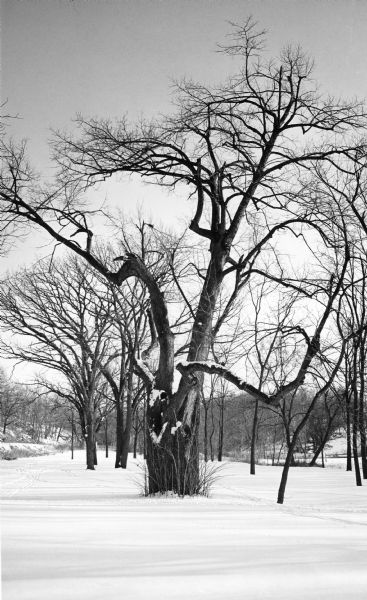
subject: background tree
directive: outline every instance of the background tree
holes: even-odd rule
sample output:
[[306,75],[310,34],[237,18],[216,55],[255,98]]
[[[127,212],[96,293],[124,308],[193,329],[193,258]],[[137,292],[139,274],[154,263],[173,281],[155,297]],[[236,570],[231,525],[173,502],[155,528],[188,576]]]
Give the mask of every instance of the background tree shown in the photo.
[[312,443],[313,456],[310,462],[310,466],[314,466],[321,453],[322,460],[322,467],[325,467],[324,450],[326,446],[336,432],[343,426],[342,411],[345,393],[340,390],[329,390],[322,399],[322,403],[318,405],[310,416],[307,426],[307,442]]
[[0,293],[0,321],[2,330],[14,335],[9,341],[4,337],[1,342],[3,356],[14,358],[20,361],[27,361],[59,374],[60,379],[44,378],[42,386],[74,405],[78,413],[87,451],[87,468],[93,471],[96,458],[95,453],[95,437],[101,421],[97,408],[102,398],[100,387],[102,377],[99,365],[104,360],[108,360],[108,334],[109,324],[91,284],[92,275],[86,266],[82,266],[73,258],[63,263],[40,262],[35,268],[24,271],[2,283]]
[[19,426],[21,422],[21,416],[26,410],[27,405],[34,401],[35,399],[34,395],[28,393],[25,388],[12,382],[7,376],[4,369],[0,368],[0,409],[2,433],[5,434],[8,427],[15,426]]

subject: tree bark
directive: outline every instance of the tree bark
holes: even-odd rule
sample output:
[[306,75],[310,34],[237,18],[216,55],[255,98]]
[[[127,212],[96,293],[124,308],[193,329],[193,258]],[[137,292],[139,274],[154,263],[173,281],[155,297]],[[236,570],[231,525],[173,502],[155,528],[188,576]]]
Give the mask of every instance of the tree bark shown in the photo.
[[358,374],[357,363],[357,358],[358,348],[360,340],[357,340],[354,345],[353,360],[353,369],[352,373],[351,386],[353,398],[352,423],[352,446],[355,475],[356,485],[358,486],[362,486],[362,482],[358,454],[358,440],[359,418],[359,397],[357,383]]
[[71,459],[74,459],[74,416],[72,411],[71,424]]
[[134,434],[133,451],[133,458],[136,459],[137,457],[137,447],[139,431],[138,426],[134,429]]
[[107,459],[109,455],[108,435],[108,426],[107,415],[105,418],[105,455]]
[[278,504],[283,504],[285,495],[285,491],[290,467],[292,462],[294,449],[296,444],[297,439],[293,439],[293,441],[288,447],[285,463],[283,467],[280,485],[279,487],[277,501]]
[[353,405],[353,411],[352,434],[352,444],[353,458],[355,474],[356,486],[362,486],[362,482],[359,462],[358,451],[358,399],[355,394]]
[[250,474],[255,475],[256,468],[255,463],[256,465],[256,455],[255,457],[256,449],[256,438],[257,434],[258,414],[258,407],[259,401],[256,399],[255,403],[253,420],[252,427],[251,443],[250,466]]
[[359,400],[359,419],[358,426],[360,438],[361,459],[363,479],[367,479],[367,451],[366,428],[365,405],[364,406],[365,398],[365,372],[366,362],[365,358],[366,346],[366,340],[364,335],[361,342],[360,351],[359,377],[360,381]]
[[95,470],[96,460],[96,441],[95,422],[95,418],[94,414],[92,410],[89,410],[84,413],[83,417],[82,428],[84,431],[84,437],[86,445],[86,458],[87,470]]
[[116,404],[116,449],[115,464],[115,468],[121,468],[121,459],[123,444],[123,411],[121,401],[120,399],[117,399]]
[[204,414],[204,461],[208,463],[208,406],[206,402],[203,402]]
[[198,403],[194,408],[195,412],[192,423],[192,429],[185,428],[173,414],[163,425],[164,429],[162,437],[158,442],[150,426],[147,433],[147,463],[148,467],[146,491],[147,494],[164,493],[171,491],[181,496],[188,495],[194,495],[200,493],[199,463],[198,432],[199,418]]
[[221,398],[219,408],[219,425],[218,446],[218,452],[217,456],[218,462],[222,461],[223,452],[224,434],[224,400],[225,399]]
[[351,417],[350,400],[349,395],[346,401],[346,429],[347,451],[347,458],[346,471],[352,471],[352,453],[351,430]]
[[125,427],[122,436],[122,448],[120,458],[120,464],[121,468],[126,469],[127,467],[128,456],[130,444],[131,428],[131,421],[127,418],[125,422]]

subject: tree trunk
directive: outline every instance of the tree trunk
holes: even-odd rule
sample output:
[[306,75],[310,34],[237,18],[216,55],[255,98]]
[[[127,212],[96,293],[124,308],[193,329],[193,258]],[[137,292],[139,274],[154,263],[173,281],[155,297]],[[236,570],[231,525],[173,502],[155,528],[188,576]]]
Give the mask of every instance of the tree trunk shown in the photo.
[[188,495],[194,495],[200,493],[198,434],[199,412],[197,404],[191,429],[179,425],[180,421],[173,417],[163,424],[164,429],[162,438],[157,441],[150,427],[146,437],[147,441],[147,470],[146,493],[149,494],[173,492],[181,496]]
[[278,492],[277,503],[283,504],[284,500],[286,486],[290,467],[292,466],[293,460],[293,455],[300,431],[296,431],[298,432],[294,434],[293,438],[288,447],[285,463],[283,467],[282,475],[280,484]]
[[134,434],[133,451],[133,458],[136,459],[137,457],[137,444],[138,442],[139,428],[137,423],[136,426],[134,430]]
[[351,383],[353,398],[352,427],[352,443],[353,459],[355,471],[356,486],[362,486],[362,482],[359,463],[358,450],[358,440],[359,418],[359,397],[357,383],[358,377],[357,358],[358,346],[357,342],[354,347],[353,360],[353,367]]
[[[288,450],[293,446],[291,437],[289,429],[287,429],[286,432],[286,443]],[[296,466],[295,460],[294,457],[294,447],[292,453],[291,451],[290,460],[290,466]]]
[[218,452],[217,456],[218,462],[222,461],[223,452],[224,434],[224,399],[222,398],[220,402],[219,411],[219,426],[218,447]]
[[329,438],[332,422],[331,422],[321,442],[317,448],[312,459],[311,460],[309,464],[310,467],[314,466],[320,454],[322,454],[322,459],[323,463],[324,461],[323,455],[325,446]]
[[346,471],[352,471],[352,458],[351,425],[351,415],[350,404],[350,400],[349,396],[346,402],[346,427],[347,449],[347,460]]
[[72,412],[71,423],[71,459],[74,459],[74,416]]
[[131,422],[127,419],[126,421],[125,428],[122,435],[122,446],[120,458],[120,464],[121,468],[126,469],[127,465],[129,449],[130,444],[131,426]]
[[95,430],[94,415],[90,410],[85,416],[85,421],[86,425],[85,430],[86,454],[87,470],[95,470],[96,460],[96,445]]
[[367,480],[367,452],[366,429],[365,411],[364,402],[365,398],[364,397],[364,378],[365,362],[363,359],[360,371],[360,382],[359,405],[359,419],[358,426],[360,438],[361,459],[362,467],[363,478]]
[[105,418],[105,455],[107,459],[109,455],[108,437],[108,426],[107,415]]
[[257,426],[258,420],[258,406],[259,402],[256,400],[255,404],[253,420],[252,427],[251,444],[250,465],[250,474],[255,475],[256,466],[255,468],[256,460],[256,455],[255,457],[256,447]]
[[214,460],[214,448],[213,439],[215,431],[215,423],[214,418],[213,407],[211,404],[211,421],[212,427],[209,439],[210,449],[210,457],[212,463]]
[[86,435],[86,458],[87,470],[95,470],[95,445],[94,440],[92,435]]
[[358,450],[358,404],[357,397],[355,397],[354,400],[353,412],[352,435],[352,441],[353,459],[355,472],[356,486],[362,486],[362,482],[359,463]]
[[204,458],[205,462],[208,462],[208,405],[204,400],[203,404],[204,412]]
[[[360,434],[361,459],[362,464],[362,468],[363,478],[367,480],[367,450],[366,431],[366,427],[364,418],[360,418],[359,430]],[[360,401],[363,402],[363,400]]]
[[285,492],[289,471],[290,466],[292,466],[293,458],[293,454],[300,435],[308,420],[313,410],[316,405],[319,396],[317,393],[314,397],[307,410],[300,422],[296,428],[291,439],[289,437],[289,442],[288,449],[285,462],[283,469],[282,474],[280,485],[278,490],[278,494],[277,503],[283,504],[284,500]]
[[[177,392],[172,397],[172,386],[174,375],[174,350],[173,335],[165,321],[166,327],[160,336],[160,362],[155,381],[155,390],[147,405],[148,428],[147,441],[147,493],[151,493],[172,491],[180,495],[194,495],[203,491],[200,479],[198,437],[200,414],[200,393],[204,379],[203,373],[197,373],[194,379],[182,376]],[[212,240],[210,249],[211,255],[193,326],[189,349],[187,356],[188,361],[207,361],[213,338],[213,315],[223,278],[223,274],[228,254],[228,248],[224,248],[223,239]],[[160,319],[155,321],[158,333],[168,308],[161,302],[162,298],[156,291],[154,282],[149,282],[153,312],[159,313]],[[162,362],[162,356],[166,356],[167,364]]]
[[121,459],[123,444],[123,415],[121,401],[117,399],[116,406],[116,451],[115,464],[115,468],[121,468]]
[[132,396],[133,380],[133,371],[130,367],[129,371],[127,383],[126,408],[126,415],[125,424],[122,437],[121,462],[121,468],[126,469],[127,465],[130,442],[132,423],[132,404],[133,400]]
[[146,415],[147,409],[146,410],[147,401],[148,400],[144,399],[144,404],[143,425],[143,456],[145,461],[147,458],[147,435],[148,431],[147,424],[147,419]]

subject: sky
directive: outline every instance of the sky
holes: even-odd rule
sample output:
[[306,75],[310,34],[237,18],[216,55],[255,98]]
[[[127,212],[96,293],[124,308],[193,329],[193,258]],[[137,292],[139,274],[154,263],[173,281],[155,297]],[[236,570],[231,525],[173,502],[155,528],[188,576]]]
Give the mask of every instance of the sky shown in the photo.
[[[115,118],[127,113],[131,121],[144,116],[156,116],[171,110],[172,82],[186,77],[206,83],[222,82],[235,68],[234,59],[217,52],[217,43],[224,43],[230,30],[229,22],[242,23],[251,15],[259,23],[259,27],[268,31],[267,44],[269,55],[275,55],[287,44],[300,44],[315,60],[315,76],[323,91],[347,97],[367,97],[367,2],[362,0],[184,0],[1,0],[1,100],[7,102],[7,112],[18,117],[8,126],[9,134],[18,139],[27,138],[31,164],[46,177],[52,177],[53,167],[49,160],[48,140],[51,136],[51,128],[72,130],[75,114]],[[120,186],[110,185],[97,193],[104,197],[107,193],[113,205],[132,213],[140,206],[157,221],[170,225],[178,220],[180,224],[188,217],[189,204],[184,198],[176,197],[151,186],[143,186],[134,182],[125,182]],[[6,258],[0,259],[0,274],[50,253],[51,248],[45,235],[37,232],[19,242]]]
[[[268,54],[276,55],[285,44],[299,44],[316,60],[315,75],[322,89],[336,95],[367,97],[366,65],[367,61],[367,2],[361,0],[207,0],[2,0],[1,11],[2,38],[1,57],[2,68],[1,87],[2,102],[7,101],[7,112],[18,117],[11,122],[8,132],[17,139],[27,138],[32,166],[48,177],[52,177],[53,167],[49,160],[48,142],[52,129],[73,130],[72,118],[77,114],[114,118],[126,114],[133,120],[142,116],[154,116],[171,111],[173,81],[188,77],[207,83],[220,82],[235,68],[234,60],[217,52],[217,44],[224,42],[230,30],[229,22],[243,23],[250,14],[267,33]],[[156,217],[173,223],[176,218],[186,218],[188,203],[156,189],[127,182],[117,189],[109,187],[99,193],[113,197],[112,202],[126,211],[134,211],[139,204]],[[2,264],[1,271],[43,255],[46,238],[39,234],[27,238],[24,244],[19,244]]]

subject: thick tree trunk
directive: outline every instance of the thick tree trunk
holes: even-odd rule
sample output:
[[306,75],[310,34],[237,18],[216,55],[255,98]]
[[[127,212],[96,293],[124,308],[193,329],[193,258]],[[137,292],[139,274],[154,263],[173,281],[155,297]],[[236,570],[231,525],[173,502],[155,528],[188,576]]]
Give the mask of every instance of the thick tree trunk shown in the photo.
[[93,435],[87,435],[85,439],[86,439],[86,458],[87,470],[95,470],[95,443]]
[[92,411],[88,411],[85,415],[84,419],[85,425],[85,434],[84,434],[86,445],[86,456],[87,470],[95,470],[95,465],[97,464],[96,455],[96,441],[95,422],[94,415]]
[[[156,288],[156,284],[146,277],[150,292],[155,323],[160,341],[160,359],[155,381],[155,386],[147,407],[148,432],[147,437],[147,494],[172,491],[180,495],[193,495],[202,492],[200,477],[198,440],[200,411],[200,394],[204,377],[203,373],[197,373],[194,379],[183,375],[176,394],[172,396],[172,388],[174,372],[174,344],[173,335],[166,320],[167,308]],[[223,247],[223,240],[219,239],[211,243],[211,257],[196,313],[187,357],[188,361],[207,361],[213,338],[213,314],[223,278],[223,272],[229,250]],[[162,362],[162,357],[166,357],[167,363]]]
[[126,421],[125,428],[122,435],[122,446],[120,458],[120,464],[121,468],[126,469],[127,467],[128,456],[130,444],[131,428],[131,422],[127,419]]
[[150,426],[147,434],[147,470],[146,493],[151,494],[172,492],[181,496],[188,495],[194,495],[200,493],[198,434],[199,416],[198,406],[193,417],[191,430],[187,427],[183,427],[178,420],[174,417],[162,424],[164,431],[161,439],[157,438]]
[[131,368],[129,371],[127,385],[126,408],[126,415],[125,424],[122,437],[121,465],[121,468],[126,469],[127,466],[128,456],[130,445],[130,441],[133,415],[132,410],[132,406],[133,400],[132,396],[133,380],[133,372]]

